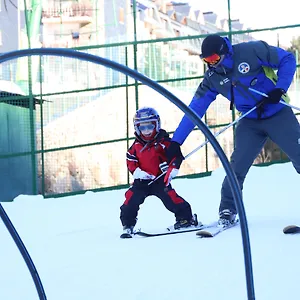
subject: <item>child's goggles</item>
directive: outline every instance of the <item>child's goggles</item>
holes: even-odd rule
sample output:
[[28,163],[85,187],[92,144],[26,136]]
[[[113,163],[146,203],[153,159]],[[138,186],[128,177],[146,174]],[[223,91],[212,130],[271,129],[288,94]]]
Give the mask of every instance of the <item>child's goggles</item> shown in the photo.
[[139,130],[142,132],[146,131],[150,131],[154,130],[155,126],[154,124],[150,123],[148,124],[142,124],[138,126]]

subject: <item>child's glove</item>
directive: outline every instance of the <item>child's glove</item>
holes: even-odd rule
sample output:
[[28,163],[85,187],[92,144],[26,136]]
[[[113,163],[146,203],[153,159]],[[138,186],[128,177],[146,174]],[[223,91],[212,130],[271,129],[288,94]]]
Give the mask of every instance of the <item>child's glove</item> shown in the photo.
[[147,180],[152,180],[156,177],[155,176],[148,173],[142,170],[138,167],[133,173],[133,175],[134,179]]

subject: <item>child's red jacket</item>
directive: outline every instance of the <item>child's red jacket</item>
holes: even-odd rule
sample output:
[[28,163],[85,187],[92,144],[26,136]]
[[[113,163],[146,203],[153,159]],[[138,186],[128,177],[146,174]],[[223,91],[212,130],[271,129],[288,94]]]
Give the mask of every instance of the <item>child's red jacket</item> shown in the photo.
[[159,175],[162,173],[159,167],[160,164],[167,161],[165,152],[167,147],[169,147],[171,139],[166,131],[161,128],[158,134],[154,141],[147,143],[142,140],[137,135],[134,142],[128,150],[126,155],[127,163],[128,170],[133,173],[137,167],[144,171],[157,177]]

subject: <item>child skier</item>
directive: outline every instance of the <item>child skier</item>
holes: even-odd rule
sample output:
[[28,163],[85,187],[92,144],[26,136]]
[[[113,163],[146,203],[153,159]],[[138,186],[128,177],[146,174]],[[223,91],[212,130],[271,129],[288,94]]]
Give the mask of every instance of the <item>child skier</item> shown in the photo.
[[123,226],[123,233],[120,238],[130,238],[137,220],[137,216],[140,205],[144,202],[145,198],[151,195],[157,196],[163,203],[167,209],[175,214],[176,222],[173,229],[178,229],[186,227],[198,225],[197,218],[192,213],[190,204],[177,194],[169,182],[164,182],[164,176],[159,177],[157,180],[153,181],[156,177],[167,171],[168,167],[166,160],[165,149],[170,145],[170,139],[168,134],[165,130],[161,129],[160,117],[155,109],[147,106],[136,111],[133,122],[134,126],[136,139],[132,145],[128,150],[127,155],[127,165],[128,169],[133,176],[134,181],[130,188],[125,192],[125,201],[121,207],[120,219]]

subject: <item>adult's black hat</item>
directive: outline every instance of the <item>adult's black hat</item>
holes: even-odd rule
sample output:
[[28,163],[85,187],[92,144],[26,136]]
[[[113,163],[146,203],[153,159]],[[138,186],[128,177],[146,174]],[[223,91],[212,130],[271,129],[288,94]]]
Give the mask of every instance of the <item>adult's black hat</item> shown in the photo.
[[222,55],[227,54],[229,50],[227,45],[224,39],[220,36],[216,34],[213,34],[208,36],[204,39],[202,44],[201,47],[202,54],[200,56],[201,58],[205,58],[210,56],[214,54]]

